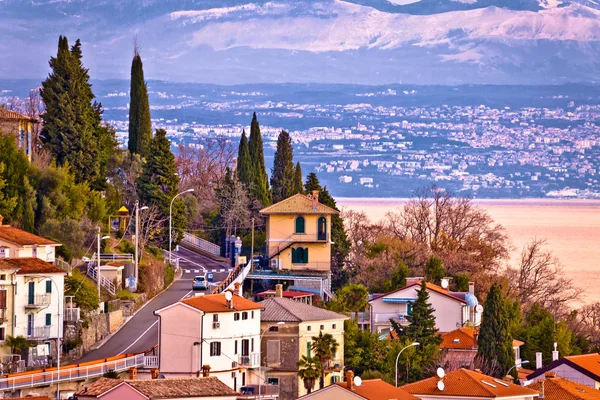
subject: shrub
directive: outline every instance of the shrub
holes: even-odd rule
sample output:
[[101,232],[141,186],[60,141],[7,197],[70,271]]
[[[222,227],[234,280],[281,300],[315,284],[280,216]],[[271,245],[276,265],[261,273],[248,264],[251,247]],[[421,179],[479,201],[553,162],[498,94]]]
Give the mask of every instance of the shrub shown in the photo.
[[135,295],[135,294],[126,289],[121,289],[116,292],[116,296],[118,299],[125,300],[134,300],[136,296]]
[[133,245],[127,240],[123,240],[119,246],[115,248],[118,252],[128,254],[133,254],[135,253],[135,249]]
[[97,293],[97,287],[81,273],[78,269],[74,269],[71,276],[65,276],[65,295],[70,296],[74,296],[74,301],[83,311],[91,311],[97,309],[99,305],[99,299]]
[[164,285],[165,288],[173,282],[175,273],[173,268],[171,264],[167,264],[165,268],[165,272]]

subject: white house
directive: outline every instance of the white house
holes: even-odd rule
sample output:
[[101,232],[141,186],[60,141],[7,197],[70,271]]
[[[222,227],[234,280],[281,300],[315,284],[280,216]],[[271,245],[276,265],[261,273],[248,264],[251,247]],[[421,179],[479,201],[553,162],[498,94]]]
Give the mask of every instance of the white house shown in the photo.
[[30,233],[11,226],[2,224],[3,217],[0,214],[0,258],[12,258],[35,257],[48,262],[55,262],[55,248],[62,245],[53,241]]
[[43,261],[38,258],[31,257],[27,258],[10,258],[0,259],[0,290],[6,290],[0,297],[5,297],[6,311],[6,317],[0,327],[0,332],[3,336],[0,342],[6,339],[3,335],[21,336],[38,343],[38,346],[30,349],[30,357],[45,357],[55,353],[57,340],[62,336],[64,308],[64,281],[65,271],[51,263]]
[[243,386],[258,382],[256,374],[248,372],[251,369],[258,368],[260,361],[260,341],[261,305],[228,291],[220,294],[202,295],[184,299],[154,312],[159,318],[159,371],[167,377],[197,376],[205,366],[210,367],[210,376],[215,376],[230,387],[237,391]]
[[[554,361],[546,367],[536,369],[533,373],[527,376],[527,383],[543,379],[547,373],[554,373],[559,377],[600,390],[600,353],[594,353],[572,356],[568,356],[558,359],[558,351],[555,356],[553,353]],[[541,364],[541,353],[538,353],[540,360],[535,364]],[[541,365],[536,366],[541,367]]]
[[[429,301],[432,306],[436,320],[436,327],[441,332],[449,332],[466,325],[479,326],[481,319],[482,307],[476,307],[480,304],[474,294],[474,285],[469,283],[469,292],[453,292],[431,283],[426,283],[429,296]],[[412,305],[417,298],[417,293],[421,286],[421,282],[414,280],[404,287],[382,295],[375,296],[369,301],[370,309],[370,324],[372,332],[383,333],[388,333],[391,328],[390,318],[403,325],[409,324],[406,318],[412,312]]]

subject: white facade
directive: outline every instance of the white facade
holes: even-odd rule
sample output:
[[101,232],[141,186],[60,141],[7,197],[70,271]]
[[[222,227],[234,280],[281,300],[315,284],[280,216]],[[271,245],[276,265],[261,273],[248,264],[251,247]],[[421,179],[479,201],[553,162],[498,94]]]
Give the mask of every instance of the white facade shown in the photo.
[[[375,298],[370,301],[370,324],[372,332],[383,333],[389,332],[391,328],[390,318],[402,324],[408,324],[406,317],[411,311],[412,304],[417,298],[417,293],[420,289],[421,284],[413,284],[406,287]],[[481,321],[481,313],[476,312],[476,305],[469,306],[466,300],[455,296],[450,292],[441,288],[434,290],[428,288],[429,302],[432,306],[436,320],[436,328],[441,332],[450,332],[468,323],[477,327]]]
[[0,239],[0,258],[16,258],[35,257],[48,262],[55,262],[55,249],[57,245],[34,245],[20,246],[2,239]]

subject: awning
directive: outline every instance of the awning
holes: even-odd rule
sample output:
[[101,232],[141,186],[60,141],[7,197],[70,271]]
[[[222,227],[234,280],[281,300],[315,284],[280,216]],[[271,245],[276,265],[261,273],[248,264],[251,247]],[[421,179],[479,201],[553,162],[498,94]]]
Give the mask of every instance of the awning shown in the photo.
[[415,301],[415,299],[411,298],[384,298],[383,301],[384,303],[399,304],[406,304],[411,303]]

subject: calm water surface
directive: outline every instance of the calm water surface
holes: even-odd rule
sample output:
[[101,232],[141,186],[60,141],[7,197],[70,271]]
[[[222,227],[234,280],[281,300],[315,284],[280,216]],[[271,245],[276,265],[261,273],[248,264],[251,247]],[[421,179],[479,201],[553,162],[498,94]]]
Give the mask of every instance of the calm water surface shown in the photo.
[[[487,210],[493,219],[505,227],[514,248],[509,262],[515,265],[522,249],[532,238],[545,238],[549,249],[557,256],[564,267],[564,272],[570,276],[578,286],[584,289],[583,303],[600,301],[600,201],[589,200],[525,199],[523,200],[474,200],[475,204]],[[395,210],[404,205],[407,199],[398,199],[337,198],[340,208],[365,211],[372,220],[381,220],[386,212]]]

